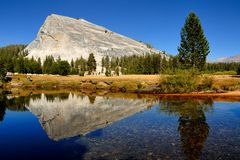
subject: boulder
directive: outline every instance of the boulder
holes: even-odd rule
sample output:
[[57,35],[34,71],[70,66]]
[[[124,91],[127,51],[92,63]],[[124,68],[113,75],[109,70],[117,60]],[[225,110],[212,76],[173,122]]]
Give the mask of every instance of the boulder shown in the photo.
[[80,87],[82,90],[86,90],[91,91],[91,92],[96,91],[96,86],[94,84],[90,83],[82,83],[80,86]]

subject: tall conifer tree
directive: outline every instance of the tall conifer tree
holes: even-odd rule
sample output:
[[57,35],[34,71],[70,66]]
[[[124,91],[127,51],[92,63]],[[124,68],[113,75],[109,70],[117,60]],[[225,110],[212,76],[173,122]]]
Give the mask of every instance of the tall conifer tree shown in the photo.
[[178,55],[180,63],[185,67],[188,68],[197,68],[201,70],[203,69],[206,63],[206,60],[207,56],[210,52],[209,48],[209,44],[204,34],[204,32],[199,19],[195,13],[191,12],[188,16],[186,20],[185,24],[181,31],[181,40],[180,47],[178,47],[179,55]]

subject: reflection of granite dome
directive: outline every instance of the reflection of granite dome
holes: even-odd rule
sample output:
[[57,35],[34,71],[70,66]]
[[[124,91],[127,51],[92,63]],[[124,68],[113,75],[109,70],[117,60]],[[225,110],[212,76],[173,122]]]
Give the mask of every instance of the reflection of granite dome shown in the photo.
[[76,19],[57,15],[53,14],[53,15],[48,16],[42,27],[41,27],[36,39],[32,43],[28,45],[26,49],[29,53],[29,57],[33,56],[37,58],[45,59],[46,55],[52,55],[57,59],[59,55],[63,59],[70,61],[73,59],[80,58],[81,56],[86,59],[89,55],[89,53],[94,53],[99,67],[100,65],[102,56],[118,56],[131,55],[135,54],[137,55],[150,52],[159,53],[159,51],[155,49],[147,47],[146,44],[139,42],[121,35],[113,32],[105,28],[91,23],[85,20],[81,19]]
[[143,100],[133,100],[118,98],[113,98],[115,99],[100,97],[96,97],[94,104],[91,104],[88,97],[79,97],[75,96],[69,96],[69,99],[63,101],[57,98],[52,101],[47,101],[46,97],[42,96],[40,100],[31,100],[28,109],[39,118],[41,124],[44,129],[48,135],[52,139],[57,140],[78,135],[84,135],[88,133],[97,129],[102,128],[114,122],[122,119],[143,110],[150,105]]

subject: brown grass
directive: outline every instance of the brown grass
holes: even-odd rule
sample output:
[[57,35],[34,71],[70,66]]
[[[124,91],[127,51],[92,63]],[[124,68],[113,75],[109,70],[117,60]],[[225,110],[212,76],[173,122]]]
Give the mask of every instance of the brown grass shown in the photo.
[[216,75],[212,76],[209,76],[213,78],[213,88],[218,89],[220,89],[228,91],[232,91],[239,90],[240,88],[240,78],[239,76],[223,75]]
[[[83,77],[75,75],[67,76],[48,75],[33,75],[31,76],[34,82],[35,81],[43,81],[41,80],[48,81],[69,81],[74,82],[84,80],[88,80],[105,81],[145,81],[154,82],[158,82],[159,78],[159,75],[129,75],[115,76],[111,77],[101,76],[87,76]],[[21,77],[25,75],[18,75],[14,77],[16,77],[20,76]]]
[[103,76],[85,76],[83,77],[75,75],[68,76],[48,75],[32,75],[28,77],[31,77],[32,81],[27,80],[27,75],[20,74],[18,75],[14,75],[13,78],[12,82],[10,83],[9,88],[22,88],[49,89],[79,89],[79,86],[80,88],[82,82],[89,81],[93,81],[97,82],[101,81],[108,82],[117,82],[125,84],[127,83],[138,84],[142,82],[145,82],[149,84],[147,85],[156,85],[159,81],[159,75],[126,75],[109,77]]

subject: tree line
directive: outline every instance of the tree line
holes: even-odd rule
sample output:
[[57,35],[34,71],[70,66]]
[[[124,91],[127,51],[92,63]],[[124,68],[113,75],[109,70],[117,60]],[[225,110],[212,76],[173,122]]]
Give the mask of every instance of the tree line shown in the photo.
[[140,55],[136,55],[117,57],[111,57],[107,56],[102,58],[102,72],[103,74],[105,69],[105,74],[106,76],[110,76],[112,71],[115,75],[119,75],[120,73],[125,74],[156,74],[160,73],[160,68],[165,67],[167,67],[168,63],[169,63],[166,58],[162,53],[156,54],[158,53],[145,53],[147,54]]
[[61,60],[61,56],[56,59],[55,60],[53,56],[46,56],[44,60],[43,61],[39,58],[35,59],[34,57],[29,58],[27,57],[28,53],[27,51],[24,51],[25,45],[12,45],[0,48],[0,78],[1,80],[5,77],[7,72],[20,73],[44,74],[57,74],[62,75],[77,74],[84,75],[85,72],[88,72],[90,74],[96,70],[96,61],[93,53],[90,53],[89,56],[88,60],[85,59],[81,57],[71,61],[69,64],[69,62],[65,60]]
[[[153,53],[151,54],[147,53],[142,55],[137,55],[118,57],[114,57],[110,58],[109,56],[106,56],[102,58],[102,73],[103,73],[107,76],[108,76],[112,75],[109,73],[114,72],[116,76],[120,74],[118,73],[127,74],[144,74],[148,75],[155,74],[174,74],[180,70],[186,69],[186,66],[182,65],[177,56],[168,56],[170,57],[164,56],[166,55],[162,53],[156,54],[158,53]],[[229,71],[238,71],[240,67],[240,63],[235,62],[227,63],[219,62],[215,62],[217,63],[206,63],[203,68],[201,68],[200,72],[205,73],[211,73]],[[190,69],[192,68],[191,66]],[[194,68],[197,69],[199,68]]]
[[53,56],[47,56],[44,61],[43,64],[42,68],[42,72],[46,74],[52,74],[67,75],[69,74],[76,75],[78,74],[83,76],[85,72],[88,72],[88,74],[91,74],[96,71],[96,66],[97,66],[95,58],[93,53],[90,53],[88,59],[89,60],[84,59],[83,57],[79,58],[77,58],[74,62],[73,58],[69,64],[69,62],[65,60],[61,60],[61,57],[57,57],[59,58],[55,60]]

